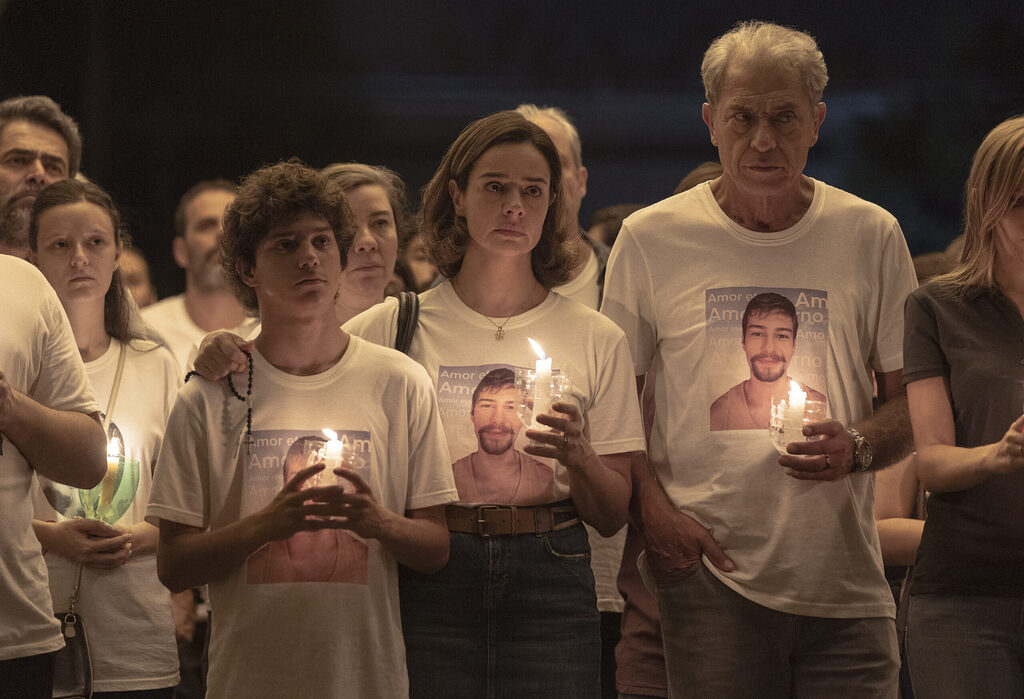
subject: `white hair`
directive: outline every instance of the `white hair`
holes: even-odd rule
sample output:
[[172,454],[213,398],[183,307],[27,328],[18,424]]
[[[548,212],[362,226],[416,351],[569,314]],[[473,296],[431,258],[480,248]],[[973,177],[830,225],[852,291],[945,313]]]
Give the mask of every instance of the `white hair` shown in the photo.
[[541,107],[531,103],[524,103],[517,106],[515,111],[531,122],[536,123],[538,118],[548,118],[560,124],[565,130],[569,138],[569,147],[574,160],[574,165],[578,168],[582,166],[582,148],[581,141],[576,128],[566,113],[561,108],[549,106]]
[[714,106],[719,96],[727,67],[730,61],[737,58],[748,58],[760,63],[772,63],[785,65],[796,69],[804,79],[811,102],[815,104],[820,101],[829,77],[824,59],[814,38],[803,32],[771,23],[759,21],[739,22],[734,28],[711,43],[704,56],[701,68],[701,74],[707,102]]

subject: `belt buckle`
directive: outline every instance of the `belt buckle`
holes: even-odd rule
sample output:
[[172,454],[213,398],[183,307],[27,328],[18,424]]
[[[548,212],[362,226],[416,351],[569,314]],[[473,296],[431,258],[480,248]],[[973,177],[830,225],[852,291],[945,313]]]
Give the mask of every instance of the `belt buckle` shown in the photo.
[[497,535],[483,530],[488,521],[484,513],[491,511],[500,511],[505,510],[509,511],[511,534],[517,534],[517,521],[515,516],[516,506],[494,505],[481,505],[476,508],[476,517],[475,522],[477,535],[488,538]]

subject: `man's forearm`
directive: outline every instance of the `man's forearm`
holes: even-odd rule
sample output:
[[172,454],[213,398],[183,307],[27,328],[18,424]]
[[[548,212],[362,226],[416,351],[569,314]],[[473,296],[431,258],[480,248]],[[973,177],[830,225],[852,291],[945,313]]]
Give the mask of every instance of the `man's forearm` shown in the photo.
[[871,470],[878,470],[891,466],[911,453],[913,449],[913,435],[911,427],[907,398],[904,393],[884,402],[872,416],[853,425],[854,429],[861,433],[871,446],[872,456]]
[[261,530],[256,516],[250,516],[215,530],[203,530],[167,521],[161,521],[159,545],[157,551],[157,567],[159,580],[174,593],[224,578],[241,565],[247,558],[270,540]]
[[[638,452],[632,455],[630,466],[632,485],[632,499],[630,509],[635,518],[645,516],[645,513],[670,509],[677,512],[678,508],[674,505],[659,480],[645,452]],[[637,523],[642,525],[642,521]]]
[[101,425],[94,417],[79,412],[54,410],[42,405],[26,395],[15,391],[13,409],[1,428],[6,438],[17,447],[34,469],[51,480],[80,488],[90,488],[96,485],[106,473],[105,438]]

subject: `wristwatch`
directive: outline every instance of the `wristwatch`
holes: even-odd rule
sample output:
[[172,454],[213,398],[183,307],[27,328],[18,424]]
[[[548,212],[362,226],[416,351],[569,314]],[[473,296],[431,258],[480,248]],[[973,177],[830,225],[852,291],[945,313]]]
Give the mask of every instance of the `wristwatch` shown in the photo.
[[865,439],[863,435],[853,428],[846,428],[854,443],[853,464],[850,473],[858,473],[870,470],[873,458],[873,452],[870,443]]

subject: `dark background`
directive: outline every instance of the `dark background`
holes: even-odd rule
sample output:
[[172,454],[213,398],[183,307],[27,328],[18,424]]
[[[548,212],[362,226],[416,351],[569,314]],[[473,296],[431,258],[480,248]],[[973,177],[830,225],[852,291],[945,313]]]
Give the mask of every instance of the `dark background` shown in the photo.
[[562,107],[577,121],[591,178],[581,222],[599,207],[624,202],[650,203],[666,196],[689,169],[716,156],[700,117],[700,59],[709,42],[741,19],[765,19],[804,29],[817,37],[829,67],[828,114],[806,172],[889,208],[900,220],[914,254],[942,248],[958,233],[963,186],[972,153],[988,129],[1024,109],[1024,4],[1020,0],[910,3],[874,0],[840,4],[783,2],[543,2],[268,2],[209,2],[0,0],[0,98],[23,94],[48,94],[81,123],[84,140],[83,172],[114,194],[137,242],[150,259],[161,296],[181,291],[184,277],[171,261],[172,213],[180,195],[196,180],[220,176],[236,179],[263,164],[294,155],[317,167],[347,159],[387,165],[401,173],[416,197],[454,137],[472,119],[526,101]]

